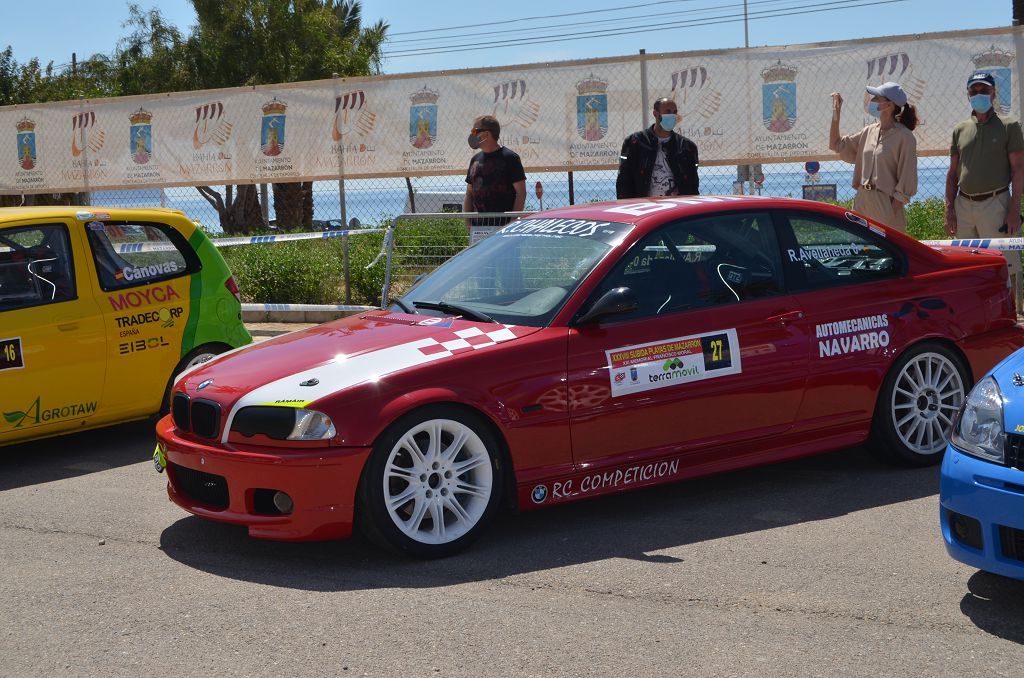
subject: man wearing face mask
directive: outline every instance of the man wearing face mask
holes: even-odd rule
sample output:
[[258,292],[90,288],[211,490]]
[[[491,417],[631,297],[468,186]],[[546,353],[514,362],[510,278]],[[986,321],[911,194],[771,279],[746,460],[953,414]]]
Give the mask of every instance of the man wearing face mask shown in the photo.
[[[973,113],[970,119],[956,125],[953,131],[949,169],[946,178],[944,226],[949,235],[965,239],[979,238],[1017,237],[1020,227],[1020,201],[1024,177],[1024,138],[1019,120],[997,114],[994,108],[996,93],[994,76],[990,73],[981,71],[971,75],[967,82],[967,93]],[[1021,279],[1021,261],[1019,252],[1004,251],[1019,313],[1022,301],[1019,287]]]
[[[498,144],[500,124],[494,116],[485,115],[475,119],[468,140],[469,147],[481,151],[474,155],[470,162],[466,178],[467,187],[463,207],[464,212],[497,212],[522,211],[525,203],[525,173],[519,156],[511,150]],[[473,225],[495,226],[504,224],[512,219],[473,219]]]
[[655,122],[650,128],[632,134],[623,141],[616,185],[617,199],[629,198],[686,195],[697,195],[699,191],[697,146],[689,139],[673,131],[678,121],[677,103],[668,98],[660,98],[654,104],[653,111]]

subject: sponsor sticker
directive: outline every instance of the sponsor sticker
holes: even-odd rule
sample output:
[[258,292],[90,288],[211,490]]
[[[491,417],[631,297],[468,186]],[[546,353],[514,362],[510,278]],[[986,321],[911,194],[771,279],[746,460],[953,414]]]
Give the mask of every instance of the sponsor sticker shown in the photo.
[[607,244],[614,244],[618,242],[633,229],[633,225],[616,222],[581,219],[557,218],[548,219],[523,219],[515,221],[498,231],[497,235],[505,237],[532,235],[537,236],[560,237],[568,236],[594,239]]
[[742,372],[737,334],[735,328],[719,331],[618,348],[606,351],[612,398]]
[[11,337],[13,338],[0,339],[0,371],[5,370],[24,368],[24,359],[21,341],[21,337]]
[[155,303],[167,303],[174,299],[181,299],[179,294],[170,284],[165,286],[152,288],[144,287],[134,290],[107,297],[114,311],[122,311],[129,308],[134,308]]
[[115,317],[117,327],[122,329],[141,325],[145,325],[155,323],[160,323],[161,327],[168,328],[174,326],[177,319],[181,317],[184,312],[184,307],[168,307],[162,308],[157,311],[147,312]]
[[891,344],[889,317],[886,313],[818,324],[815,328],[815,334],[818,341],[819,358],[824,358],[886,348]]
[[797,262],[814,260],[821,261],[835,257],[856,256],[866,254],[868,250],[864,244],[851,243],[847,244],[817,245],[811,245],[800,247],[796,250],[787,248],[787,253],[790,262]]
[[[616,468],[612,470],[589,474],[552,483],[550,495],[553,502],[589,494],[594,492],[626,489],[628,486],[678,476],[680,467],[679,458],[665,461]],[[543,487],[546,499],[548,495],[546,486],[537,486],[533,493],[534,502],[539,503],[536,498],[537,489]]]
[[128,266],[115,274],[115,279],[129,281],[142,280],[175,273],[180,269],[175,261],[169,261],[161,263],[152,265],[136,267]]
[[544,485],[536,485],[531,494],[531,497],[534,503],[538,504],[542,503],[547,499],[548,493],[547,487]]
[[845,214],[846,219],[852,222],[860,225],[866,227],[869,225],[866,219],[858,215],[848,211]]
[[55,421],[85,417],[95,412],[97,405],[95,401],[91,402],[73,403],[56,406],[43,405],[41,396],[37,396],[24,410],[2,411],[3,420],[10,429],[23,428],[30,428],[43,424]]
[[120,356],[171,346],[162,336],[158,337],[151,337],[147,339],[139,339],[127,342],[123,342],[118,345],[118,352]]

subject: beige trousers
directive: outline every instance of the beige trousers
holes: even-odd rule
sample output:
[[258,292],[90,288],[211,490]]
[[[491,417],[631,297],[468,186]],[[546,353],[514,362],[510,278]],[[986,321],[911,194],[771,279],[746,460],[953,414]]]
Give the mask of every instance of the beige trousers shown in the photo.
[[893,211],[891,197],[879,190],[867,190],[861,187],[856,193],[853,206],[854,210],[871,219],[905,233],[906,229],[906,217],[902,204],[897,210]]
[[[999,228],[1004,224],[1009,205],[1010,195],[1008,191],[982,201],[971,201],[958,194],[954,204],[957,222],[957,232],[955,237],[959,239],[1000,238],[1010,237],[1005,233],[999,232]],[[1019,282],[1022,269],[1020,251],[1004,251],[1003,255],[1007,260],[1009,274],[1018,276]]]

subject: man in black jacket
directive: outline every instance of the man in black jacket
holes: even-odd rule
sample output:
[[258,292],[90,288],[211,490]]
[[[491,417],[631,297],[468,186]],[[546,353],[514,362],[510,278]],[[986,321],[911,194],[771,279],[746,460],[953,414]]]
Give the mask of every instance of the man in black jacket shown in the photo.
[[699,191],[699,182],[697,173],[698,153],[696,145],[689,139],[672,131],[678,120],[677,107],[674,101],[668,98],[661,98],[654,103],[653,113],[656,121],[650,128],[632,134],[623,141],[616,185],[617,199],[628,198],[685,195],[697,195]]

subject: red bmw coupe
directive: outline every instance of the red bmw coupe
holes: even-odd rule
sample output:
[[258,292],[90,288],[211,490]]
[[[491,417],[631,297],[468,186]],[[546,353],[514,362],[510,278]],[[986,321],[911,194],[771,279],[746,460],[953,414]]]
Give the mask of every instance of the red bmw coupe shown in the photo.
[[1016,323],[1004,260],[999,254],[960,248],[931,248],[839,207],[797,200],[747,197],[688,197],[603,203],[549,211],[511,223],[444,264],[389,306],[241,349],[185,372],[173,388],[172,413],[158,423],[157,467],[167,470],[169,498],[187,511],[207,519],[245,525],[253,537],[290,541],[349,537],[355,523],[373,540],[417,557],[436,557],[456,552],[477,537],[502,502],[523,510],[748,466],[775,462],[863,443],[893,461],[917,466],[940,461],[955,414],[975,378],[1024,343],[1024,332]]

